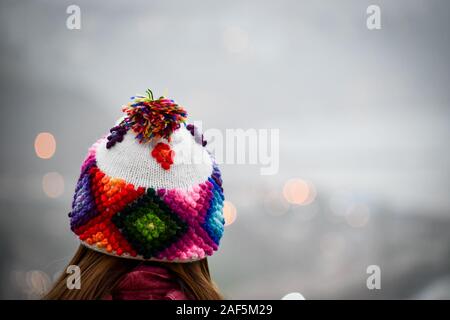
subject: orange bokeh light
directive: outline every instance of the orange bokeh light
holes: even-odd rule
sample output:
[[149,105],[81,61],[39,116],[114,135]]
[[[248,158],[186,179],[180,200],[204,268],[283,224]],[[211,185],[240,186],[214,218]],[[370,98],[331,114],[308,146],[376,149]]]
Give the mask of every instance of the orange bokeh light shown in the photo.
[[305,181],[300,179],[289,179],[285,184],[283,188],[283,194],[285,198],[289,203],[299,205],[306,205],[310,203],[314,200],[315,196],[315,190],[313,186]]
[[56,148],[56,141],[54,137],[51,133],[45,132],[41,132],[43,133],[40,133],[36,136],[34,145],[36,154],[39,158],[45,159],[49,159],[54,155]]
[[223,215],[224,215],[225,222],[225,226],[227,226],[231,224],[236,220],[237,212],[236,208],[232,203],[228,201],[224,201]]
[[45,174],[42,180],[42,184],[43,190],[48,197],[52,198],[56,198],[62,195],[64,191],[64,179],[59,173],[55,172],[51,172],[46,174]]

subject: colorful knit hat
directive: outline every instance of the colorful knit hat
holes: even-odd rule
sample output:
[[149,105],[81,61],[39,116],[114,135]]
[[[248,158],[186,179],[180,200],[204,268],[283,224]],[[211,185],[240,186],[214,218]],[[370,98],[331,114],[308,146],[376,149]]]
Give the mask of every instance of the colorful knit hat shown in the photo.
[[91,147],[83,164],[73,200],[72,210],[69,214],[71,228],[85,246],[107,254],[128,258],[173,262],[187,262],[201,259],[217,250],[224,230],[223,205],[224,200],[221,175],[212,155],[205,149],[206,141],[194,126],[186,123],[187,112],[172,100],[162,97],[155,100],[151,91],[147,90],[148,96],[131,97],[132,101],[123,107],[124,117],[110,130],[110,134],[99,140]]

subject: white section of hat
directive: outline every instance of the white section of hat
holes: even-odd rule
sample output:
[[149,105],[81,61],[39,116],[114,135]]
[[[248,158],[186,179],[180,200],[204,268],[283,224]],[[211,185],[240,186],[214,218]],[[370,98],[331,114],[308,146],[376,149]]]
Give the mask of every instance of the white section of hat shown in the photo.
[[[205,148],[196,142],[190,132],[183,125],[172,134],[170,143],[164,139],[149,143],[140,143],[132,130],[128,131],[125,135],[123,141],[117,143],[109,149],[106,148],[107,139],[104,139],[98,146],[96,152],[97,167],[110,177],[119,178],[124,179],[127,183],[131,183],[138,187],[153,188],[157,189],[164,188],[169,189],[178,188],[187,189],[190,187],[206,181],[211,175],[213,170],[211,157]],[[170,145],[171,149],[175,151],[174,161],[169,170],[163,169],[159,163],[152,157],[151,152],[153,148],[158,142],[163,142]]]

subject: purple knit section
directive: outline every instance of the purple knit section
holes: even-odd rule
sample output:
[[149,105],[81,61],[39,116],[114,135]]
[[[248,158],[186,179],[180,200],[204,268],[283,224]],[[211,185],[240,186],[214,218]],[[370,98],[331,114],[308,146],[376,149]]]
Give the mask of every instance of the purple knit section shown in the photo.
[[213,172],[211,176],[212,179],[216,182],[218,186],[222,188],[222,182],[221,173],[216,163],[213,163]]
[[69,213],[71,229],[73,230],[78,227],[88,222],[92,218],[98,214],[96,207],[95,200],[92,194],[91,183],[91,178],[89,170],[96,165],[95,157],[89,156],[83,164],[82,168],[82,172],[78,181],[75,192],[72,205],[72,211]]

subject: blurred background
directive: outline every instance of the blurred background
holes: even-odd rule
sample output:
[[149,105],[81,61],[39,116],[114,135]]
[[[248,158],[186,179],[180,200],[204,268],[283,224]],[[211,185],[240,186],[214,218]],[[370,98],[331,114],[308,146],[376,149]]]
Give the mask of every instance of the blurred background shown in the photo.
[[[166,91],[189,111],[191,120],[202,120],[203,129],[280,129],[280,165],[277,175],[262,176],[259,165],[222,164],[228,223],[220,252],[209,259],[214,278],[228,299],[280,299],[288,293],[299,292],[307,299],[411,299],[450,298],[450,173],[449,169],[450,107],[450,2],[442,0],[355,1],[209,1],[205,0],[175,1],[4,1],[0,3],[1,129],[0,299],[35,299],[63,269],[79,243],[70,232],[67,215],[83,158],[92,142],[110,129],[129,97],[151,87],[157,96]],[[73,3],[81,8],[81,30],[68,30],[66,8]],[[381,30],[368,30],[366,8],[373,3],[381,8]],[[369,265],[379,265],[381,272],[381,290],[369,290],[366,285]]]

